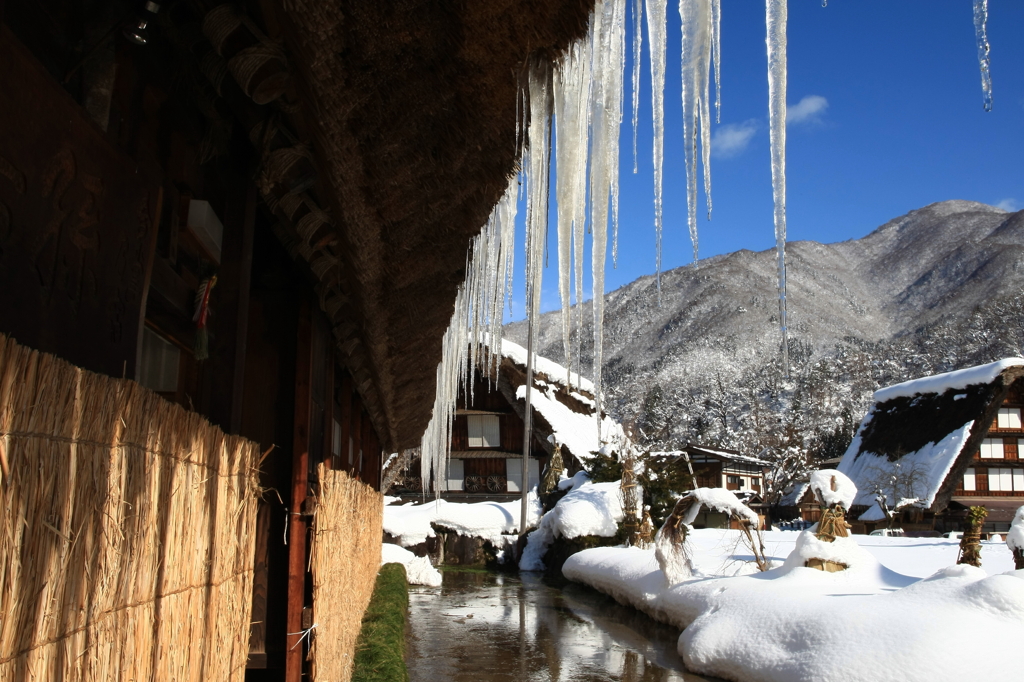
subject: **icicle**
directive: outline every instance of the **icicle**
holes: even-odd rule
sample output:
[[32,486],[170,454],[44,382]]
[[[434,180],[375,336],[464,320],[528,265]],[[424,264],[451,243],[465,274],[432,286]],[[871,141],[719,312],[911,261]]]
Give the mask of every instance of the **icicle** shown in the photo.
[[[432,417],[421,440],[421,476],[424,491],[428,491],[432,480],[435,494],[439,494],[446,478],[451,431],[460,387],[472,396],[474,375],[478,364],[497,367],[497,359],[500,355],[500,340],[504,309],[512,266],[517,183],[514,177],[480,233],[473,241],[468,251],[466,280],[458,290],[450,324],[442,340],[442,359],[436,371],[437,385]],[[486,351],[480,349],[481,343],[486,343]]]
[[992,85],[990,69],[990,46],[987,35],[988,0],[974,0],[973,11],[983,94],[984,109],[989,113],[992,109]]
[[619,173],[619,149],[618,138],[622,117],[625,57],[625,30],[626,0],[617,0],[611,32],[611,37],[614,47],[615,62],[611,68],[618,68],[611,86],[614,90],[610,104],[613,108],[610,113],[614,120],[616,140],[608,146],[609,186],[611,204],[612,240],[612,249],[613,267],[617,267],[618,226],[620,182]]
[[713,6],[718,0],[679,0],[679,11],[682,23],[682,84],[683,128],[687,192],[688,223],[694,254],[694,263],[698,261],[698,238],[696,212],[697,196],[697,141],[699,128],[701,143],[705,191],[709,219],[711,214],[710,163],[709,69],[711,60],[713,37]]
[[786,242],[786,187],[785,164],[786,129],[787,65],[787,0],[766,0],[770,130],[772,180],[774,200],[774,218],[777,254],[779,307],[782,354],[783,376],[789,378],[789,369],[787,317],[785,248]]
[[593,37],[594,81],[591,98],[592,154],[590,185],[591,195],[592,263],[594,332],[593,379],[595,389],[595,410],[598,432],[600,438],[603,347],[604,295],[604,271],[607,252],[607,236],[609,204],[615,209],[615,193],[618,187],[619,129],[621,124],[624,39],[622,35],[624,28],[626,0],[601,0],[595,9]]
[[[562,324],[563,346],[567,371],[567,382],[571,384],[572,351],[571,336],[572,317],[571,300],[573,265],[573,243],[574,227],[579,226],[581,235],[585,218],[588,127],[588,119],[586,105],[589,89],[589,51],[586,44],[578,43],[572,46],[566,58],[561,61],[554,76],[554,113],[557,125],[556,150],[556,165],[558,170],[556,179],[559,267],[559,290],[562,307]],[[579,289],[582,290],[582,248],[576,258],[579,277]]]
[[633,57],[632,84],[632,108],[633,156],[634,163],[633,168],[633,173],[638,174],[637,139],[639,104],[640,78],[642,45],[643,0],[634,0],[633,9],[634,26],[632,52]]
[[721,17],[721,9],[720,0],[713,0],[712,5],[712,33],[713,63],[715,76],[716,96],[715,102],[716,114],[716,124],[720,123],[721,103],[721,79],[720,74],[721,44],[721,33],[720,29]]
[[664,145],[664,95],[667,34],[666,28],[667,16],[667,0],[647,0],[648,12],[647,20],[650,43],[650,53],[652,89],[653,147],[654,202],[656,241],[656,277],[659,307],[661,300],[662,229],[663,231],[662,216],[663,167]]

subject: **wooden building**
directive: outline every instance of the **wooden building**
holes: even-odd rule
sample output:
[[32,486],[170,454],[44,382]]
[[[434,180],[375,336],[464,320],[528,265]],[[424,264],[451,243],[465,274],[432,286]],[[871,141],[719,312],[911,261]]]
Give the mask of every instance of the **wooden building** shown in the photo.
[[416,446],[429,418],[441,342],[464,271],[467,247],[502,193],[517,162],[519,75],[530,60],[554,60],[569,43],[585,33],[592,2],[499,2],[456,8],[405,3],[256,1],[220,5],[199,0],[94,3],[77,0],[0,0],[0,332],[94,372],[138,382],[223,430],[259,443],[261,500],[257,516],[248,679],[297,681],[309,671],[308,650],[313,588],[308,553],[318,489],[317,467],[342,470],[372,490],[380,487],[382,454]]
[[[693,473],[694,487],[713,488],[724,488],[735,493],[739,499],[761,516],[763,523],[767,508],[762,499],[765,471],[769,463],[752,456],[733,451],[687,443],[681,450],[650,453],[650,457],[662,467],[667,466],[669,461],[673,461],[672,466],[685,466]],[[694,521],[694,528],[723,528],[735,525],[726,514],[703,508]]]
[[876,391],[875,400],[838,468],[857,484],[859,493],[851,513],[855,532],[868,532],[888,522],[876,499],[884,495],[890,509],[900,500],[917,500],[902,508],[896,525],[909,532],[946,531],[961,530],[968,506],[984,506],[988,511],[984,532],[1007,532],[1015,510],[1024,504],[1024,460],[1019,457],[1024,440],[1020,413],[1024,406],[1024,358],[1010,358],[994,363],[907,382]]
[[[450,499],[476,498],[505,499],[520,496],[522,489],[522,465],[525,409],[526,349],[504,338],[496,363],[489,365],[480,359],[471,391],[460,390],[452,432],[449,465],[442,498]],[[537,486],[557,446],[565,475],[573,476],[602,445],[595,414],[594,387],[590,381],[573,373],[570,381],[567,368],[538,356],[533,379],[529,487]],[[602,433],[606,443],[620,444],[625,437],[620,425],[603,414]],[[419,465],[411,461],[406,474],[391,491],[402,492],[417,489]]]

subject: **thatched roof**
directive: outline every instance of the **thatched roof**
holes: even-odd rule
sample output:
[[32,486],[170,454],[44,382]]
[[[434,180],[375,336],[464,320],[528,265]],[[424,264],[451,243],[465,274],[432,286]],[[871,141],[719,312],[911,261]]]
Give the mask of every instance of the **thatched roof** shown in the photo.
[[[555,444],[562,445],[561,453],[567,464],[573,458],[581,466],[603,447],[598,432],[593,386],[588,380],[573,375],[571,385],[567,381],[567,372],[565,368],[545,358],[537,358],[531,393],[532,429],[535,437],[551,453]],[[521,418],[525,418],[526,349],[503,339],[498,370],[497,388]],[[621,426],[610,417],[602,413],[602,435],[611,445],[612,449],[626,440]]]
[[356,324],[348,323],[336,336],[355,363],[369,370],[366,398],[382,438],[393,449],[416,446],[429,418],[442,337],[452,313],[456,289],[464,278],[468,242],[482,227],[516,167],[517,92],[529,59],[552,59],[586,31],[593,0],[491,0],[474,3],[407,1],[383,2],[294,0],[274,3],[288,53],[301,78],[302,117],[313,144],[322,197],[330,210],[339,241],[340,279]]
[[903,383],[875,392],[875,400],[837,469],[853,479],[859,490],[855,505],[861,506],[875,503],[871,485],[881,473],[915,477],[914,496],[921,499],[920,506],[939,512],[947,506],[973,455],[986,435],[1014,382],[1024,377],[1024,359],[1012,358],[989,364]]

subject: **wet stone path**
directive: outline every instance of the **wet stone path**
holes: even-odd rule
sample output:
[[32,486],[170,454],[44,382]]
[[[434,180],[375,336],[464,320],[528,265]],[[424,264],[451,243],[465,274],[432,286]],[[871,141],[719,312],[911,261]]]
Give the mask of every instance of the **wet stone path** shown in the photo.
[[496,682],[501,681],[532,682],[620,680],[624,682],[699,682],[710,679],[686,672],[675,647],[679,632],[588,588],[570,584],[558,589],[543,582],[540,577],[529,574],[514,576],[482,572],[446,571],[442,588],[411,586],[406,658],[411,682]]

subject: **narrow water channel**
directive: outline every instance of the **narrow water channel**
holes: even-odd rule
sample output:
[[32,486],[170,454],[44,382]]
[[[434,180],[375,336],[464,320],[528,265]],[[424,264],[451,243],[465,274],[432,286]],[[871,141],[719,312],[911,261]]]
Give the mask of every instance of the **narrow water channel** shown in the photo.
[[592,590],[570,583],[561,588],[548,585],[538,576],[527,574],[514,576],[483,572],[445,571],[443,585],[438,588],[411,586],[406,656],[411,682],[438,682],[557,681],[592,682],[618,679],[624,682],[699,682],[712,679],[685,672],[676,648],[679,630],[659,623]]

